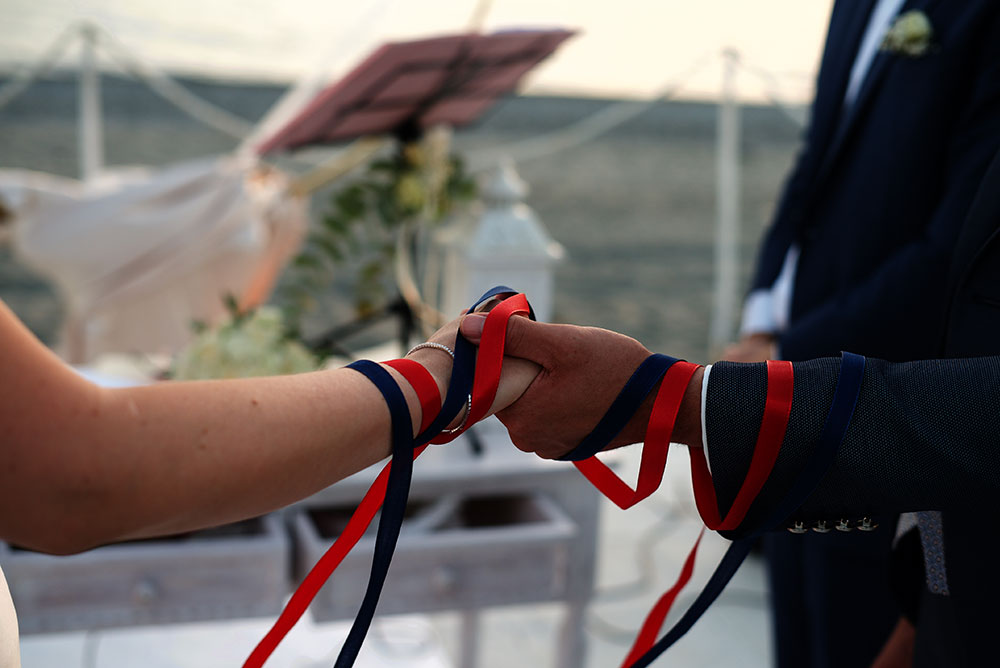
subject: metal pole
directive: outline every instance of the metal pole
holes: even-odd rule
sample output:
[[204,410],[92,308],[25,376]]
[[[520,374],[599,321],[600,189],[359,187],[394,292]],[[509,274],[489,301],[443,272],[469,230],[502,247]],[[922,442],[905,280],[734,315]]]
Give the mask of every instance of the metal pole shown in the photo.
[[481,622],[480,618],[481,614],[478,609],[470,609],[460,612],[459,663],[460,668],[475,668],[478,664],[478,652],[480,641]]
[[733,321],[738,305],[738,280],[740,233],[740,122],[736,80],[739,63],[739,53],[731,48],[723,52],[723,81],[720,101],[718,107],[716,185],[717,222],[715,244],[715,279],[713,307],[709,338],[709,355],[714,358],[732,338],[734,329]]
[[86,24],[81,27],[82,45],[79,78],[79,101],[78,138],[80,177],[85,182],[94,178],[104,165],[103,151],[102,118],[100,86],[100,77],[97,60],[97,51],[98,33],[94,26]]

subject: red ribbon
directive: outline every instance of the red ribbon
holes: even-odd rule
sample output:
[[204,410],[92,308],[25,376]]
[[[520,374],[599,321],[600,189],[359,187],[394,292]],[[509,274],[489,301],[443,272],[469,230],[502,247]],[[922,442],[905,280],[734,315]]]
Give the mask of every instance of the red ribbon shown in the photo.
[[[702,447],[689,447],[696,505],[707,528],[714,530],[730,530],[738,527],[772,471],[785,436],[791,409],[794,381],[792,363],[785,361],[767,361],[767,394],[763,417],[747,475],[725,519],[720,519],[715,491]],[[679,593],[691,578],[697,551],[704,532],[704,528],[687,557],[677,581],[658,601],[649,612],[631,649],[621,668],[627,668],[644,655],[654,644],[664,621]],[[690,378],[689,374],[680,389],[673,390],[683,396]],[[648,435],[643,454],[643,464],[646,460],[646,450],[650,446]],[[606,489],[598,488],[614,501]],[[669,372],[662,385],[668,385]]]
[[[786,362],[768,361],[768,387],[763,418],[748,473],[725,519],[720,518],[713,485],[702,448],[689,447],[696,504],[707,527],[714,530],[730,530],[738,527],[772,471],[783,441],[791,409],[793,382],[792,364]],[[648,424],[636,487],[632,488],[595,457],[574,463],[593,485],[619,507],[626,509],[651,495],[661,485],[670,439],[685,391],[698,365],[678,361],[666,373],[657,394]],[[364,534],[384,500],[391,461],[379,474],[342,533],[300,584],[270,631],[261,641],[244,664],[244,668],[259,668],[300,618],[330,576]],[[485,417],[495,398],[501,374],[507,322],[512,315],[528,313],[529,307],[523,294],[504,301],[490,312],[485,323],[477,361],[468,426]],[[657,602],[648,615],[623,665],[628,667],[653,646],[664,621],[679,593],[691,578],[703,530],[686,559],[678,580]],[[434,378],[419,363],[404,359],[385,363],[402,374],[417,394],[422,408],[422,432],[428,427],[440,411],[441,399]],[[446,443],[457,437],[459,433],[439,436],[433,443]],[[422,446],[414,450],[414,460],[428,447]]]
[[742,521],[770,474],[783,442],[791,410],[794,380],[792,363],[785,361],[769,360],[767,364],[767,394],[763,417],[747,475],[725,518],[720,518],[714,487],[702,448],[689,448],[695,499],[700,514],[708,529],[723,531],[736,529]]
[[640,658],[652,647],[656,640],[665,619],[681,590],[685,587],[692,577],[697,551],[704,534],[703,528],[687,557],[677,580],[674,585],[663,594],[647,615],[630,651],[622,664],[622,668],[627,668]]
[[430,441],[434,444],[444,444],[452,441],[485,416],[494,402],[499,385],[502,368],[507,326],[509,318],[515,315],[526,315],[531,311],[525,294],[518,294],[506,299],[489,311],[484,326],[477,356],[470,411],[465,427],[461,431],[448,434],[441,434]]
[[[281,641],[299,620],[327,580],[365,533],[385,499],[388,478],[391,465],[391,460],[381,471],[352,516],[344,530],[298,586],[275,623],[244,663],[244,668],[261,668]],[[504,343],[508,319],[514,315],[529,313],[528,302],[522,293],[504,301],[489,312],[485,324],[477,364],[468,427],[484,416],[492,405],[498,388],[502,367]],[[418,363],[407,358],[384,363],[401,373],[417,394],[422,408],[421,432],[427,428],[441,410],[441,397],[432,375]],[[450,442],[461,433],[443,435],[431,442],[436,443]],[[429,446],[425,445],[414,449],[414,460]]]
[[422,412],[422,420],[418,433],[422,432],[428,428],[440,411],[442,406],[441,399],[437,384],[432,375],[423,366],[411,359],[403,358],[384,362],[384,364],[398,371],[417,393]]
[[[261,668],[281,641],[299,620],[327,580],[364,534],[384,501],[391,462],[382,469],[343,531],[327,551],[313,567],[294,592],[276,622],[243,664],[244,668]],[[414,460],[429,446],[425,445],[414,450]]]
[[629,508],[651,495],[660,486],[665,468],[670,439],[681,403],[689,381],[699,365],[678,361],[668,369],[659,388],[647,426],[645,441],[642,451],[640,467],[636,486],[634,490],[596,457],[574,462],[579,471],[610,500],[623,509]]

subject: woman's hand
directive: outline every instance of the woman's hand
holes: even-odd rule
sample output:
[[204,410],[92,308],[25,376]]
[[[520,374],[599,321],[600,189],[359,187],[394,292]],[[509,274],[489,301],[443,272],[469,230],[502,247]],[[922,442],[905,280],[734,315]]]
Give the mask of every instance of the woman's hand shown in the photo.
[[[541,367],[533,362],[520,358],[504,356],[500,382],[494,401],[486,415],[491,415],[506,408],[517,400],[533,382]],[[446,395],[452,369],[452,359],[447,353],[439,349],[428,347],[414,351],[407,356],[425,367],[437,381],[442,398]],[[428,342],[440,343],[453,350],[459,330],[459,325],[465,315],[464,311],[462,315],[442,327],[429,337]],[[478,312],[488,311],[499,302],[487,302]],[[456,426],[462,419],[460,415],[450,427]]]
[[[411,359],[422,365],[435,379],[442,399],[446,396],[453,365],[453,358],[446,352],[440,348],[427,347],[414,350],[406,355],[407,359]],[[441,344],[453,352],[461,316],[444,325],[428,338],[428,342]]]
[[[516,447],[544,458],[557,458],[571,450],[594,428],[634,371],[651,354],[642,344],[630,337],[603,329],[533,322],[527,319],[512,318],[508,323],[505,350],[513,355],[531,356],[540,372],[524,393],[523,399],[499,415]],[[610,445],[616,446],[643,441],[653,400],[651,396]],[[461,332],[473,341],[477,341],[482,330],[482,318],[471,313],[462,321]]]

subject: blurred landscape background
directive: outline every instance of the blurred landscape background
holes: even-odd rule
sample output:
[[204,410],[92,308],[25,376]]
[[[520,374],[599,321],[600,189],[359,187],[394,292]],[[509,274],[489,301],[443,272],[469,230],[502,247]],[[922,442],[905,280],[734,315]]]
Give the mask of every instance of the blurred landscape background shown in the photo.
[[[595,140],[557,154],[516,165],[531,190],[528,200],[552,235],[566,248],[567,258],[556,270],[555,320],[613,328],[642,340],[650,349],[705,362],[711,299],[715,213],[716,105],[708,102],[675,101],[658,103],[643,114]],[[102,83],[106,154],[109,165],[158,165],[224,153],[235,148],[236,140],[187,118],[138,82],[122,77],[105,76]],[[25,168],[73,177],[77,175],[76,79],[65,73],[36,84],[0,112],[0,168]],[[741,266],[745,276],[797,146],[801,131],[774,106],[750,105],[742,108],[742,223]],[[588,116],[616,100],[538,95],[505,99],[473,127],[455,132],[455,148],[459,154],[491,149],[553,131]],[[46,343],[53,344],[61,314],[59,301],[43,281],[4,250],[0,248],[0,295]],[[286,88],[276,85],[181,79],[183,84],[200,97],[253,121],[262,116]],[[325,307],[330,323],[351,318],[350,285],[342,282]],[[316,216],[329,207],[322,192],[311,201]]]
[[[454,151],[465,156],[502,154],[505,147],[566,128],[624,100],[651,100],[671,94],[607,133],[570,149],[514,164],[531,191],[525,200],[567,254],[555,270],[554,320],[609,328],[634,336],[652,350],[700,362],[712,360],[709,345],[717,211],[718,121],[724,49],[738,54],[740,203],[739,282],[745,288],[758,244],[797,150],[831,1],[759,0],[572,2],[556,0],[313,2],[157,0],[3,0],[0,4],[0,90],[40,57],[61,32],[80,19],[103,26],[129,49],[199,97],[254,124],[292,86],[313,76],[334,82],[381,42],[480,29],[486,32],[518,26],[561,26],[581,31],[532,74],[522,94],[505,98],[472,126],[454,132]],[[701,524],[691,501],[685,455],[674,453],[664,486],[654,497],[626,514],[602,501],[595,603],[587,619],[591,668],[616,665],[650,605],[673,578]],[[189,118],[104,57],[100,82],[106,164],[158,166],[231,153],[238,140]],[[77,51],[69,51],[55,68],[0,111],[0,166],[79,178]],[[663,662],[697,666],[770,665],[762,565],[751,558],[710,613]],[[492,610],[480,655],[483,668],[546,664],[561,619],[555,605]],[[51,286],[0,243],[0,297],[48,345],[55,345],[65,309]],[[82,633],[30,637],[25,642],[25,665],[56,665],[67,657],[88,656],[98,634]],[[352,271],[345,267],[316,316],[328,326],[353,319]],[[694,579],[677,608],[683,609],[708,577],[727,542],[709,534]],[[132,657],[145,653],[146,636],[127,630],[105,632],[105,646]],[[204,645],[228,645],[240,622],[203,626]],[[453,657],[458,619],[438,614],[433,621]],[[329,211],[330,187],[313,194],[310,204],[313,222]],[[171,626],[151,629],[161,647],[191,640],[173,641]],[[651,582],[632,584],[644,565],[656,572]],[[638,452],[622,451],[627,471],[635,468]],[[388,338],[394,331],[383,327],[370,336]],[[260,634],[255,627],[239,631],[252,640]],[[303,172],[307,163],[278,163]],[[102,665],[131,665],[108,656]]]
[[[492,31],[523,27],[562,26],[579,32],[529,76],[523,95],[504,100],[473,127],[455,133],[458,153],[494,148],[559,129],[620,99],[650,100],[673,88],[670,98],[607,134],[572,149],[516,166],[531,189],[528,202],[569,255],[556,271],[555,319],[615,328],[641,339],[649,348],[706,361],[716,203],[716,113],[723,79],[722,52],[730,49],[742,61],[735,92],[742,105],[741,266],[745,276],[801,132],[772,102],[802,109],[812,98],[812,84],[831,1],[768,0],[748,4],[732,0],[598,3],[555,0],[429,0],[419,3],[377,0],[359,3],[290,0],[284,3],[179,0],[166,6],[153,0],[6,0],[0,4],[0,81],[42,59],[76,21],[85,20],[106,29],[118,45],[149,65],[176,78],[193,93],[253,123],[293,84],[312,80],[335,81],[382,42],[473,30]],[[159,165],[226,152],[237,144],[232,138],[189,119],[134,79],[123,78],[120,58],[101,57],[106,164]],[[0,167],[26,168],[77,177],[76,46],[61,57],[60,68],[0,111]],[[0,294],[46,342],[52,344],[61,310],[49,291],[0,249]],[[350,317],[349,299],[333,297],[326,306],[331,323]],[[322,191],[311,202],[317,216],[328,207]]]

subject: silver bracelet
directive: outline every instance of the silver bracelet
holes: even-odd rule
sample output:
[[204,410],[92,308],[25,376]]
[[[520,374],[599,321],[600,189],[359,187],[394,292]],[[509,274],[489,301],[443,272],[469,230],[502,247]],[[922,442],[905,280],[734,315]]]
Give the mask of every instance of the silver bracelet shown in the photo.
[[454,351],[444,344],[433,342],[425,342],[416,345],[409,350],[406,354],[407,357],[414,352],[421,349],[437,349],[447,353],[454,361],[455,357]]
[[452,429],[443,429],[440,433],[447,434],[452,434],[461,431],[465,426],[471,412],[471,394],[469,394],[467,398],[464,414],[462,420],[458,426]]

